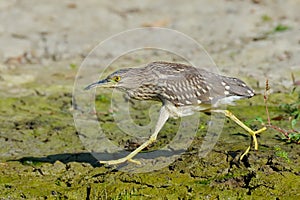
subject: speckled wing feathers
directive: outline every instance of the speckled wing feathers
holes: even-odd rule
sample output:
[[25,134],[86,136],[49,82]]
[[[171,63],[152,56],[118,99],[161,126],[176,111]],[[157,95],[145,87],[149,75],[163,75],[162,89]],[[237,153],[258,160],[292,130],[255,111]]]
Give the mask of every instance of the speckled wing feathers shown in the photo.
[[248,87],[244,82],[239,79],[218,75],[205,70],[182,64],[162,62],[154,62],[149,64],[146,68],[152,71],[157,77],[156,87],[159,92],[158,96],[162,101],[167,100],[171,102],[176,106],[208,104],[214,104],[221,100],[229,97],[248,98],[252,97],[254,94],[253,90]]

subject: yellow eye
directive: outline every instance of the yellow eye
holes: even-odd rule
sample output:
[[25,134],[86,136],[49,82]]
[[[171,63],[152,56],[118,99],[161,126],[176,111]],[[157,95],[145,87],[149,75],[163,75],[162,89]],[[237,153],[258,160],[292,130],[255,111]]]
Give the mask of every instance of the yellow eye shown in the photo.
[[113,79],[113,81],[118,82],[119,82],[121,78],[119,77],[121,76],[114,76]]

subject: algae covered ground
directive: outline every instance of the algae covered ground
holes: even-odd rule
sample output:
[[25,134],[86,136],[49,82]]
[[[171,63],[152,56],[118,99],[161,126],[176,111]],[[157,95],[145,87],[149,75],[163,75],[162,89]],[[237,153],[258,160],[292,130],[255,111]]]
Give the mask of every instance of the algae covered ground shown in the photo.
[[[198,153],[205,134],[210,117],[204,114],[200,115],[201,120],[196,136],[187,151],[167,167],[146,173],[133,173],[120,171],[113,167],[100,165],[94,157],[87,151],[79,138],[79,132],[75,129],[72,113],[73,112],[71,87],[64,84],[58,85],[52,83],[37,85],[29,83],[22,86],[28,90],[22,95],[10,94],[2,95],[0,103],[0,141],[1,145],[0,182],[0,199],[263,199],[299,199],[300,171],[300,153],[298,144],[284,142],[280,133],[270,129],[259,136],[259,151],[251,150],[243,161],[237,160],[250,142],[250,138],[241,128],[236,126],[232,121],[226,120],[222,134],[213,150],[205,158],[199,158]],[[234,106],[228,108],[255,130],[261,127],[261,121],[267,122],[262,94],[251,99],[240,101]],[[106,134],[117,144],[126,149],[129,143],[137,138],[127,138],[121,137],[113,133],[118,131],[113,122],[110,105],[110,95],[106,93],[97,93],[96,100],[97,114]],[[289,113],[285,112],[279,105],[284,103],[289,104],[297,101],[297,90],[293,93],[274,93],[270,95],[269,104],[269,109],[273,124],[286,129],[290,128]],[[171,140],[178,127],[178,120],[171,119],[160,134],[157,142],[146,151],[157,148]],[[144,104],[135,103],[132,109],[132,117],[138,123],[147,124],[149,119]],[[57,83],[60,76],[54,75],[52,77]],[[72,69],[67,69],[67,73],[73,73]]]
[[[294,129],[300,132],[300,67],[299,0],[254,0],[243,1],[191,0],[187,2],[178,0],[160,1],[145,0],[117,1],[86,0],[82,1],[40,0],[12,0],[0,2],[0,200],[32,199],[167,199],[300,199],[300,156],[299,133],[289,134],[292,140],[286,140],[280,131]],[[97,162],[112,154],[109,148],[105,153],[92,150],[102,146],[104,137],[128,153],[145,141],[152,130],[159,107],[158,103],[130,101],[121,95],[117,98],[111,95],[111,91],[98,89],[94,98],[91,91],[82,93],[82,99],[73,98],[74,84],[82,89],[100,76],[125,67],[137,67],[153,61],[188,62],[202,68],[242,79],[257,92],[257,96],[237,102],[236,106],[227,106],[232,112],[255,131],[268,122],[263,95],[267,78],[270,86],[268,104],[272,124],[277,126],[277,131],[270,128],[258,136],[259,150],[255,151],[252,147],[248,155],[240,162],[239,158],[251,142],[251,137],[233,122],[226,119],[221,133],[211,151],[205,157],[201,148],[204,143],[212,144],[206,134],[210,126],[216,124],[211,115],[203,113],[185,118],[184,124],[180,119],[169,119],[158,136],[158,140],[137,156],[143,162],[140,169],[149,172],[135,173],[125,166],[104,166]],[[173,150],[180,153],[172,162],[155,170],[144,162],[156,158],[157,163],[164,163],[171,154],[166,151],[156,151],[168,146],[177,138],[177,133],[181,127],[192,130],[184,132],[183,136],[195,132],[184,150],[172,143]],[[86,99],[97,105],[87,113],[89,121],[81,120],[90,130],[93,140],[87,142],[86,133],[75,125],[75,117],[87,112],[78,100]],[[127,125],[117,120],[126,118],[116,118],[122,109],[120,100],[131,106],[127,118],[135,125],[135,136],[126,131]],[[100,135],[91,125],[101,126],[104,135]],[[200,119],[196,128],[189,125],[196,119]],[[182,36],[192,39],[182,41]],[[146,131],[139,136],[139,130]],[[161,33],[167,30],[168,34],[156,34]],[[145,159],[149,153],[151,159]],[[134,164],[127,165],[134,169]],[[82,69],[83,64],[89,68]],[[161,153],[158,157],[155,152]]]

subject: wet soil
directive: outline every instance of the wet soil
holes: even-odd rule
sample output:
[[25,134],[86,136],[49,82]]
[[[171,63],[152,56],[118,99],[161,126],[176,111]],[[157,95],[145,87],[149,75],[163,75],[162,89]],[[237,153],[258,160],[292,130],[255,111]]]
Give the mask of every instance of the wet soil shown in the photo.
[[[199,115],[202,120],[192,144],[185,153],[168,166],[158,170],[147,173],[132,173],[119,171],[113,166],[103,166],[87,151],[79,139],[78,132],[74,127],[72,113],[72,94],[68,86],[51,84],[35,85],[34,89],[30,89],[34,83],[29,83],[22,86],[29,91],[23,96],[9,94],[1,97],[0,110],[1,129],[0,198],[5,199],[148,199],[178,199],[255,199],[259,198],[280,199],[295,199],[299,195],[300,173],[299,144],[289,144],[281,140],[281,135],[273,130],[268,130],[259,135],[259,151],[252,150],[242,161],[237,160],[250,143],[250,137],[230,120],[226,120],[222,134],[213,150],[205,158],[199,158],[198,153],[203,140],[210,117],[204,114]],[[110,98],[108,94],[97,93],[96,101],[97,113],[104,130],[112,140],[123,148],[133,149],[140,144],[132,145],[128,148],[128,141],[135,141],[134,138],[125,138],[118,134],[114,134],[118,128],[113,122],[110,105]],[[254,129],[260,128],[262,124],[252,120],[259,116],[266,122],[266,117],[262,94],[258,95],[251,99],[239,101],[235,106],[227,107],[242,120],[247,122]],[[296,94],[275,93],[270,96],[270,108],[271,117],[278,116],[285,116],[280,120],[273,123],[282,127],[290,127],[287,114],[279,108],[279,104],[292,102],[297,99]],[[159,135],[158,141],[146,151],[158,148],[171,140],[178,127],[178,120],[169,120],[165,127]],[[132,109],[134,121],[147,124],[149,120],[145,111],[145,105],[136,103]],[[54,80],[66,73],[73,74],[73,69],[66,68],[60,75],[52,74]],[[277,152],[285,152],[284,156]]]
[[[259,148],[257,152],[252,147],[249,154],[240,162],[239,158],[251,142],[249,135],[232,121],[226,119],[222,133],[213,149],[204,157],[198,157],[211,117],[205,114],[199,114],[200,122],[192,144],[173,162],[162,168],[146,173],[135,173],[122,171],[116,166],[105,166],[100,164],[83,142],[81,132],[75,128],[73,116],[75,111],[72,102],[72,92],[76,75],[83,60],[98,43],[114,35],[132,28],[151,27],[161,27],[173,29],[184,33],[193,38],[203,46],[218,66],[219,71],[224,74],[239,77],[256,90],[258,95],[253,98],[239,101],[236,105],[227,108],[254,130],[262,127],[261,121],[267,122],[263,97],[265,82],[268,77],[270,88],[269,109],[273,124],[286,129],[291,129],[290,115],[280,108],[280,104],[297,102],[300,74],[299,55],[299,4],[298,0],[274,1],[196,1],[142,1],[134,0],[130,3],[112,0],[108,1],[89,0],[85,1],[42,1],[32,0],[22,1],[0,1],[0,183],[0,199],[183,199],[300,199],[300,145],[284,141],[281,134],[269,128],[258,136]],[[106,136],[116,145],[128,151],[135,149],[145,138],[127,136],[116,124],[113,117],[119,110],[110,106],[111,99],[110,92],[97,90],[95,101],[96,107],[96,116]],[[143,52],[129,55],[114,61],[110,70],[131,66],[135,66],[158,60],[175,61],[177,56],[157,51],[151,54]],[[174,138],[181,120],[170,119],[159,134],[157,142],[145,150],[142,155],[165,146]],[[133,121],[141,126],[151,123],[148,104],[133,102],[130,110]],[[97,66],[90,74],[100,74],[99,63],[104,60],[109,60],[119,49],[115,47],[110,49],[104,57],[93,57],[91,63]],[[293,93],[294,85],[298,85]]]

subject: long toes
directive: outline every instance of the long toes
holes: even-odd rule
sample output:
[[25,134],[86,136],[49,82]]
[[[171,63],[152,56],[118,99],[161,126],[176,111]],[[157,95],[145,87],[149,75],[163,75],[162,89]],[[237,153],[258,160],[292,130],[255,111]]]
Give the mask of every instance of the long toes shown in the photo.
[[136,164],[140,165],[142,163],[140,161],[132,159],[128,159],[128,161],[133,163]]
[[104,164],[112,165],[124,163],[128,161],[133,163],[138,164],[139,164],[140,166],[141,162],[133,159],[124,157],[124,158],[119,159],[115,160],[101,161],[99,161],[99,163]]
[[112,165],[116,164],[120,164],[125,162],[129,159],[122,158],[121,159],[115,160],[101,161],[99,161],[99,163],[104,164]]
[[243,160],[244,156],[248,154],[250,150],[251,147],[249,146],[244,153],[240,156],[239,160]]
[[258,134],[267,130],[267,128],[265,127],[262,128],[254,132],[254,134]]

